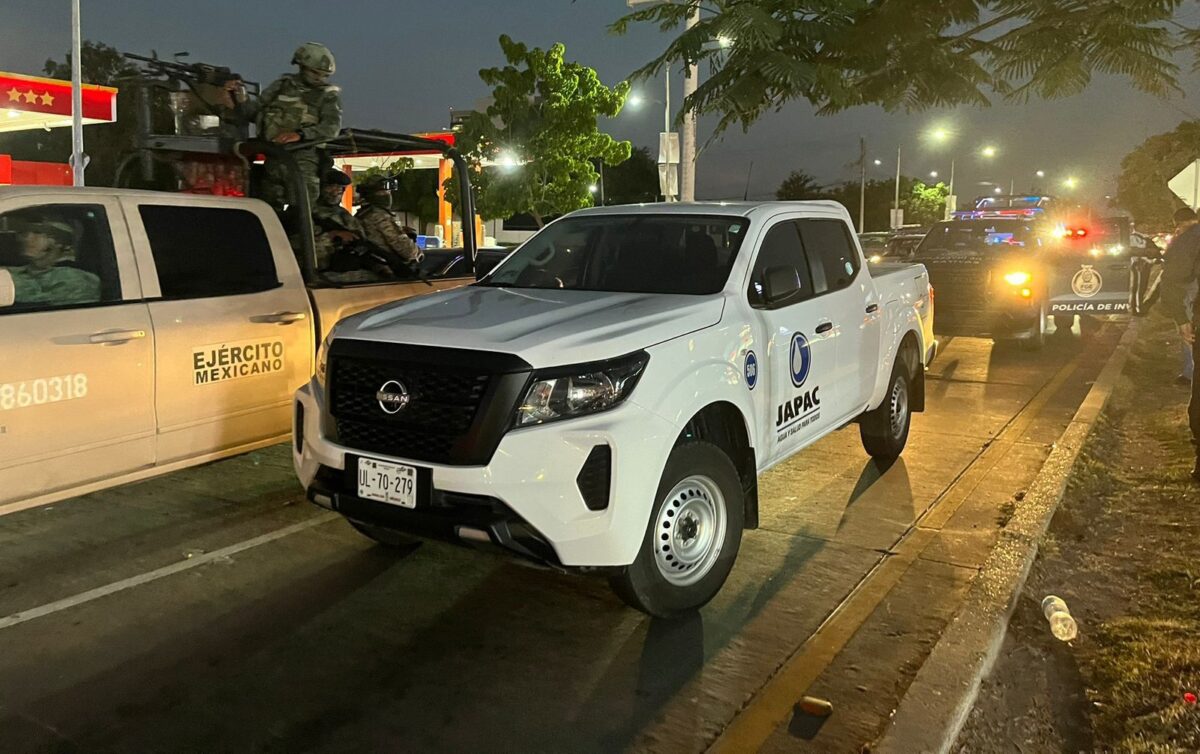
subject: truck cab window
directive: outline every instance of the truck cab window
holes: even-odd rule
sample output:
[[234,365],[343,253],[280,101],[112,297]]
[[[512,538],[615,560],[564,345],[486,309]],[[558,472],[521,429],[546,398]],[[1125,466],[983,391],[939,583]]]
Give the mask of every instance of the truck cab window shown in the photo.
[[169,299],[205,298],[256,293],[280,287],[270,243],[260,220],[253,212],[237,209],[164,205],[140,205],[139,210],[157,270],[162,296]]
[[770,228],[762,243],[758,257],[755,262],[748,291],[748,299],[751,305],[757,308],[765,307],[764,290],[764,279],[766,270],[772,267],[793,267],[796,271],[800,285],[801,295],[794,298],[792,304],[814,296],[814,287],[796,223],[792,221],[784,221]]
[[98,205],[78,204],[51,204],[24,208],[0,214],[0,267],[12,273],[15,290],[14,305],[0,309],[0,314],[80,307],[121,301],[119,274],[109,226],[104,208]]
[[800,233],[805,250],[811,263],[814,285],[817,294],[840,290],[851,285],[860,268],[859,257],[846,226],[842,221],[830,219],[808,219],[799,222]]

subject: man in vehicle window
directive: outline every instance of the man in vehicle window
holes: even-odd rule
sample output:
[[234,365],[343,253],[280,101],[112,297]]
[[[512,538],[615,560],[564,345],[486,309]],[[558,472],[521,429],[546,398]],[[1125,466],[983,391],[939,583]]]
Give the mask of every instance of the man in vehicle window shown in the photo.
[[423,255],[413,240],[402,231],[391,208],[392,198],[389,179],[384,176],[372,176],[359,185],[363,203],[356,216],[364,229],[367,241],[382,250],[394,256],[411,270],[415,270]]
[[[274,82],[262,93],[258,107],[258,133],[261,138],[283,145],[297,144],[292,153],[298,165],[308,192],[310,204],[315,204],[319,193],[319,165],[318,146],[338,136],[342,122],[342,108],[340,88],[328,82],[335,71],[335,60],[330,50],[322,44],[309,42],[296,49],[291,62],[299,66],[299,73],[285,75]],[[268,160],[262,198],[279,210],[288,202],[286,175],[277,164],[274,168]]]
[[[1189,288],[1200,279],[1200,225],[1192,224],[1172,241],[1164,255],[1164,268],[1161,282],[1162,302],[1167,314],[1175,320],[1184,343],[1192,347],[1194,358],[1196,353],[1195,323],[1197,319],[1197,304],[1200,300],[1193,298],[1191,306],[1187,304]],[[1200,483],[1200,380],[1193,379],[1189,416],[1190,427],[1198,455],[1192,474],[1193,479]],[[1177,222],[1188,219],[1181,208],[1177,213]]]
[[90,303],[100,301],[100,282],[98,276],[78,268],[60,264],[74,259],[74,231],[68,223],[44,220],[32,222],[23,228],[19,237],[23,259],[28,263],[24,266],[9,268],[15,287],[15,305],[43,304],[54,305]]

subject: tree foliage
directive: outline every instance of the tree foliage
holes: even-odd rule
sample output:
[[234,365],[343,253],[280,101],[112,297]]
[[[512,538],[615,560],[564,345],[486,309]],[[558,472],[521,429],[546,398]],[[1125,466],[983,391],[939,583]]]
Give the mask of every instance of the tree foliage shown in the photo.
[[776,198],[780,200],[807,200],[828,198],[830,194],[814,177],[801,170],[797,170],[792,172],[785,178],[776,192]]
[[944,218],[945,208],[949,192],[947,185],[940,182],[934,185],[928,185],[919,180],[914,180],[907,193],[902,193],[901,206],[904,210],[904,219],[906,224],[926,225],[940,221]]
[[[85,177],[89,185],[110,186],[114,180],[116,168],[122,154],[132,146],[136,125],[132,114],[136,111],[131,93],[123,89],[118,93],[117,111],[124,114],[114,123],[85,126],[85,152],[91,157]],[[16,159],[66,163],[72,153],[70,128],[56,128],[49,131],[24,131],[0,135],[0,152],[12,154]],[[121,87],[124,78],[137,71],[118,49],[105,44],[88,40],[81,43],[81,72],[84,83]],[[43,68],[44,74],[52,78],[71,80],[71,57],[68,52],[63,61],[47,60]]]
[[[792,100],[808,100],[823,114],[863,105],[879,105],[890,111],[966,105],[984,106],[996,98],[1024,101],[1032,97],[1054,98],[1081,92],[1096,73],[1124,75],[1139,89],[1162,96],[1177,89],[1178,68],[1171,58],[1181,46],[1200,41],[1199,33],[1174,23],[1173,16],[1186,0],[710,0],[664,2],[630,13],[614,24],[611,30],[622,34],[634,23],[651,23],[677,35],[664,52],[633,74],[642,77],[685,62],[706,62],[710,70],[684,108],[720,115],[717,134],[736,123],[746,128],[762,115]],[[701,7],[701,19],[694,28],[680,32],[690,11]],[[727,49],[705,43],[720,37],[734,41]]]
[[1136,223],[1154,228],[1171,228],[1173,212],[1184,203],[1169,190],[1167,182],[1190,163],[1200,157],[1200,121],[1184,121],[1174,131],[1150,137],[1122,160],[1115,203],[1131,213]]
[[[949,191],[945,184],[928,185],[914,178],[901,177],[900,207],[905,210],[905,223],[925,225],[942,220]],[[890,224],[890,213],[895,201],[895,180],[870,180],[865,187],[865,207],[864,226],[867,231],[888,229]],[[806,195],[785,195],[785,187],[789,184],[787,178],[776,194],[781,200],[800,199],[827,199],[839,202],[846,207],[857,227],[862,186],[859,181],[846,181]],[[792,175],[808,176],[801,171]]]
[[[468,115],[456,142],[476,171],[477,211],[485,218],[503,218],[528,211],[537,219],[589,206],[593,200],[589,187],[600,179],[592,160],[596,158],[613,167],[630,157],[630,142],[619,142],[598,129],[599,117],[614,117],[620,112],[630,87],[625,81],[612,88],[603,85],[594,69],[565,59],[565,46],[557,43],[547,50],[532,48],[501,35],[499,42],[508,65],[479,71],[483,82],[492,87],[492,103],[485,112]],[[514,158],[516,165],[484,167],[485,162],[495,162],[503,156]],[[459,194],[451,188],[448,195],[455,199]]]

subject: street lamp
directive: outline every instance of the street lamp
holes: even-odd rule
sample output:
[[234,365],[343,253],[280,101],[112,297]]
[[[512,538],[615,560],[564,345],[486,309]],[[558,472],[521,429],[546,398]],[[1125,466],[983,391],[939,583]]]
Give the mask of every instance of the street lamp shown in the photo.
[[882,160],[878,159],[874,159],[874,165],[877,166],[882,166]]
[[1078,184],[1078,180],[1074,177],[1068,177],[1064,182],[1064,186],[1068,189],[1074,189]]
[[1039,170],[1034,174],[1039,178],[1045,178],[1046,174],[1044,170]]
[[938,171],[934,170],[936,171],[931,171],[929,175],[930,177],[935,179],[939,176]]
[[991,158],[995,157],[997,153],[997,149],[993,146],[988,145],[984,147],[981,152],[982,156],[987,158]]

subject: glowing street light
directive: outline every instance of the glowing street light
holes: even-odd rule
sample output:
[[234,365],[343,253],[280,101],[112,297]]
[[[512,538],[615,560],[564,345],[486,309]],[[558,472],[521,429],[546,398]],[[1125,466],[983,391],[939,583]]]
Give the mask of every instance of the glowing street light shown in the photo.
[[626,102],[631,107],[635,109],[639,108],[645,103],[644,97],[639,93],[631,93],[628,97]]
[[939,176],[938,171],[931,171],[929,174],[930,177],[935,179]]
[[1001,186],[996,186],[994,189],[994,193],[997,194],[1002,194],[1003,190]]
[[593,194],[597,193],[599,188],[597,184],[592,184],[588,186],[588,191]]
[[952,134],[945,128],[938,127],[931,131],[929,135],[935,142],[941,143],[947,141]]
[[1045,178],[1046,174],[1044,170],[1039,170],[1034,174],[1039,178]]
[[991,158],[995,157],[997,153],[997,149],[993,146],[988,145],[984,147],[981,152],[982,156],[987,158]]
[[519,163],[514,153],[508,151],[504,151],[498,154],[496,162],[502,169],[507,170],[515,169]]
[[883,164],[881,159],[876,159],[875,158],[874,163],[876,166],[880,166]]
[[1077,187],[1078,183],[1077,179],[1074,177],[1068,177],[1064,182],[1064,186],[1068,189],[1073,189]]
[[734,43],[733,37],[726,35],[718,35],[716,39],[717,45],[722,49],[729,49]]

